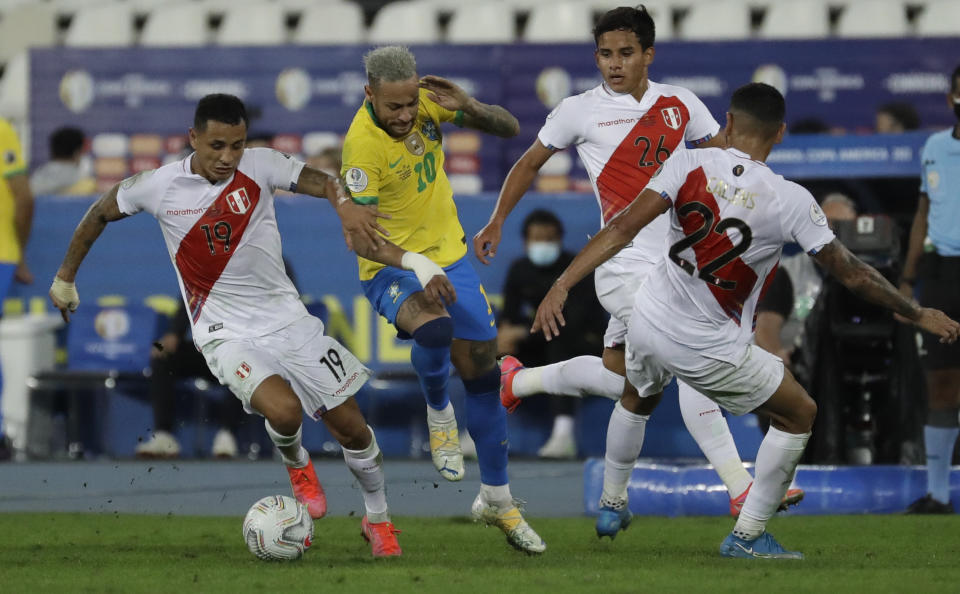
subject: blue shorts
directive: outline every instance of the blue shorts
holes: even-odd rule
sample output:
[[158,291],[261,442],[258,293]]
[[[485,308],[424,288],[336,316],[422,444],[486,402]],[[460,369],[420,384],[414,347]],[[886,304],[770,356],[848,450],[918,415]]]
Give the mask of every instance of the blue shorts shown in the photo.
[[[497,332],[495,318],[478,276],[465,256],[444,270],[456,291],[457,301],[445,307],[454,322],[454,338],[475,341],[488,341],[496,338]],[[380,270],[372,279],[360,282],[364,293],[376,311],[392,324],[396,325],[396,316],[403,302],[411,295],[423,289],[414,272],[391,267],[387,267]],[[411,338],[406,332],[398,329],[398,336],[403,339]]]
[[17,264],[11,263],[4,263],[0,262],[0,316],[2,316],[3,301],[5,300],[12,284],[14,274],[17,268]]

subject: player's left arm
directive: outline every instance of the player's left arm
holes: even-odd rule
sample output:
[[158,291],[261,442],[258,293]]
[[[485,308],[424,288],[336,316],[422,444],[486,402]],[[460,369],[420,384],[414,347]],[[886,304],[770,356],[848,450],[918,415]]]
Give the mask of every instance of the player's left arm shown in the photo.
[[25,253],[31,231],[34,209],[34,200],[29,185],[29,179],[25,172],[20,172],[6,178],[14,199],[15,216],[14,214],[16,236],[21,250],[21,259],[15,273],[15,278],[19,283],[28,284],[33,283],[33,276],[27,265]]
[[859,297],[886,308],[909,320],[919,327],[940,337],[941,342],[954,343],[960,334],[960,325],[940,311],[935,309],[922,307],[906,298],[874,268],[864,263],[847,249],[839,240],[835,239],[814,255],[815,261]]
[[350,193],[341,177],[334,172],[317,169],[304,165],[297,180],[297,192],[317,197],[325,197],[334,208],[341,221],[344,237],[348,248],[359,253],[374,253],[385,244],[384,236],[389,236],[389,232],[377,222],[378,218],[391,218],[389,214],[382,213],[374,205],[360,205],[353,202]]
[[465,127],[505,138],[516,136],[520,129],[518,119],[502,106],[485,104],[472,97],[456,84],[441,77],[429,75],[421,78],[420,87],[429,91],[428,98],[442,107],[451,111],[461,111],[464,115],[461,124]]
[[598,233],[592,238],[556,280],[538,308],[531,332],[543,331],[545,337],[548,341],[559,334],[559,327],[566,325],[562,310],[571,288],[601,264],[611,258],[633,239],[640,230],[668,209],[671,203],[654,190],[646,188],[630,205],[614,218]]

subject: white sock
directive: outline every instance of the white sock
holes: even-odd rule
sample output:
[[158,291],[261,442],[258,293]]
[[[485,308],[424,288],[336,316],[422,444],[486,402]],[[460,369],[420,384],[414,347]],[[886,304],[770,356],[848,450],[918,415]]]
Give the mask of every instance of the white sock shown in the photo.
[[609,420],[606,444],[602,501],[616,502],[626,500],[629,481],[631,473],[641,450],[645,433],[645,427],[650,415],[640,415],[627,411],[620,402],[617,402]]
[[428,420],[435,423],[446,423],[455,420],[455,412],[452,404],[448,402],[447,406],[442,410],[437,410],[428,405],[426,407]]
[[763,533],[767,521],[773,516],[780,504],[795,474],[796,468],[811,434],[792,434],[781,431],[771,426],[762,442],[758,452],[755,469],[756,476],[733,531],[735,536],[749,540],[755,539]]
[[726,420],[717,404],[678,378],[679,405],[686,427],[726,487],[731,498],[741,495],[749,486],[753,479],[744,467]]
[[379,523],[389,521],[389,517],[384,485],[385,481],[382,465],[382,455],[377,443],[373,430],[368,425],[371,437],[371,443],[363,450],[352,450],[342,447],[343,454],[346,464],[360,484],[368,521],[372,523]]
[[493,486],[481,483],[481,492],[487,502],[500,506],[513,506],[513,501],[512,496],[508,484]]
[[310,461],[309,454],[302,446],[302,424],[297,430],[295,434],[290,436],[286,436],[282,435],[273,428],[269,421],[265,419],[265,428],[270,438],[280,452],[284,463],[288,466],[295,468],[304,468]]
[[602,396],[615,400],[619,400],[623,392],[624,377],[604,368],[601,357],[591,356],[580,356],[568,360],[540,367],[529,368],[518,371],[514,377],[512,386],[514,395],[520,398],[543,393],[557,395],[578,397],[591,396]]

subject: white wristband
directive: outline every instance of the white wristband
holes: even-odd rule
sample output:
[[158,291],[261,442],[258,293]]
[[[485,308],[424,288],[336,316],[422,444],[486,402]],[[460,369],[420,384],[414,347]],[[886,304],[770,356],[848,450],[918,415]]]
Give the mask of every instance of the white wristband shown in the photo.
[[401,264],[404,269],[413,271],[424,288],[435,275],[446,276],[442,268],[426,257],[418,253],[408,251],[404,253],[401,260]]
[[79,302],[79,296],[74,282],[67,282],[55,276],[50,289],[50,295],[58,302],[65,305],[69,311],[74,312],[78,308]]

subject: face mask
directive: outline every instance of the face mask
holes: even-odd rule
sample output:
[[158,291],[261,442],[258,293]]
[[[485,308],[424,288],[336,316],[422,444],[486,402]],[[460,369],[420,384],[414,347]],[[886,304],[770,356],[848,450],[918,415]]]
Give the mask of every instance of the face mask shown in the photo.
[[530,242],[527,247],[527,255],[533,264],[540,267],[548,267],[556,262],[561,252],[561,245],[557,242],[541,242]]

